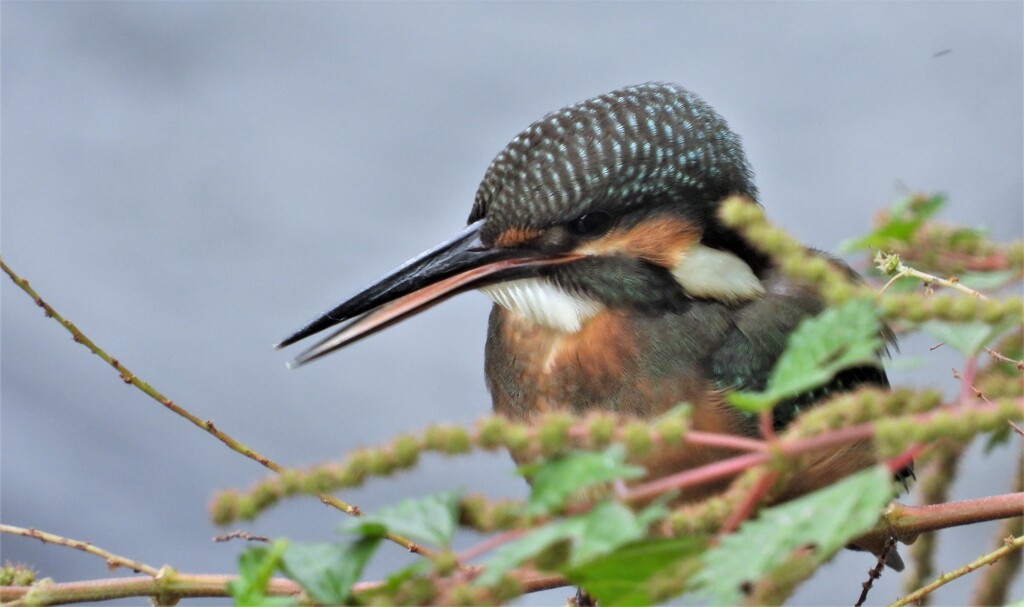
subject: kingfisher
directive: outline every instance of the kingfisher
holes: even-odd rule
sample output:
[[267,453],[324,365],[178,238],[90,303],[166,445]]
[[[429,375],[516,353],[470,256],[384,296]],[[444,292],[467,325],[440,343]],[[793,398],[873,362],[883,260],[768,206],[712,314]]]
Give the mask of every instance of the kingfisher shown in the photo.
[[[519,421],[555,409],[579,413],[603,409],[650,419],[685,401],[692,405],[692,429],[757,437],[760,431],[757,419],[728,405],[724,395],[732,390],[762,390],[793,329],[825,308],[825,301],[811,286],[792,279],[716,216],[721,201],[737,194],[759,205],[753,174],[738,137],[719,114],[695,93],[675,84],[654,82],[621,88],[547,114],[516,136],[491,162],[478,189],[465,228],[309,322],[275,346],[279,349],[347,321],[333,334],[299,355],[291,364],[302,365],[403,320],[464,291],[479,290],[494,300],[487,333],[484,368],[494,412]],[[790,497],[809,492],[874,462],[870,447],[859,445],[813,459],[787,490]],[[864,384],[889,385],[880,363],[844,370],[826,387],[787,401],[773,411],[775,428],[783,428],[802,409],[830,394]],[[652,474],[668,474],[713,462],[731,454],[728,450],[689,447],[646,463]],[[903,568],[894,549],[886,559],[893,568]]]

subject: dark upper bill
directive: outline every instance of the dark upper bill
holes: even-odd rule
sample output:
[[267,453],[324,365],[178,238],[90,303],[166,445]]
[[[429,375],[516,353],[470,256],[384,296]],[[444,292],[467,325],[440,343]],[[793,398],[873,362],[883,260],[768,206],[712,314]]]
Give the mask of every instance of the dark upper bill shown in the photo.
[[479,240],[479,231],[485,219],[471,224],[447,241],[419,255],[347,300],[319,316],[274,346],[280,349],[348,320],[352,321],[327,338],[296,357],[289,366],[297,366],[313,360],[418,313],[460,292],[501,281],[531,274],[535,268],[569,262],[581,258],[579,254],[543,254],[534,249],[487,247]]

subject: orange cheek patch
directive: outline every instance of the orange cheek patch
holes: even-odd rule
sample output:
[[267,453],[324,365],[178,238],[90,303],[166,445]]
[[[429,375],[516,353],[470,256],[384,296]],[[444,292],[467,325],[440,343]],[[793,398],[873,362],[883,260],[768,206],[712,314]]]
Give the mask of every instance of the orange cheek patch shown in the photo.
[[498,235],[495,240],[495,244],[500,247],[511,247],[523,244],[539,236],[542,231],[525,228],[509,228]]
[[682,219],[663,217],[645,221],[628,229],[616,229],[603,237],[579,247],[576,251],[589,255],[625,254],[629,256],[642,259],[667,268],[676,266],[690,247],[699,241],[700,231],[695,225]]

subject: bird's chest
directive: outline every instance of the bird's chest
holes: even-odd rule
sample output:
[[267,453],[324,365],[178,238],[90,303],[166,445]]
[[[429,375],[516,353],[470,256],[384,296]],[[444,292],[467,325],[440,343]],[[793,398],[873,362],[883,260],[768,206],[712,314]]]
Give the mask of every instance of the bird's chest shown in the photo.
[[595,408],[609,409],[645,417],[660,413],[685,400],[692,402],[706,392],[706,385],[697,374],[678,368],[668,371],[651,358],[652,334],[633,319],[609,310],[602,311],[583,324],[579,331],[568,333],[533,322],[524,316],[495,307],[491,314],[486,354],[486,374],[495,412],[514,418],[528,417],[534,413],[552,410],[568,410],[579,413]]

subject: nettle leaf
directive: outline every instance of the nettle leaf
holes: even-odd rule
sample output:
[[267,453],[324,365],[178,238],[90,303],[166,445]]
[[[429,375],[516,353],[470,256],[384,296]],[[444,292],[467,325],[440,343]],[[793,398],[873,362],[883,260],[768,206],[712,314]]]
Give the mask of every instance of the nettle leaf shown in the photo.
[[359,538],[346,544],[290,544],[282,558],[282,569],[288,576],[296,581],[314,602],[325,605],[341,605],[347,601],[354,585],[381,542],[381,537],[377,535]]
[[[569,555],[567,565],[573,567],[608,553],[645,535],[648,522],[653,518],[646,513],[639,517],[626,507],[616,502],[603,502],[584,514],[551,522],[532,531],[521,538],[496,550],[493,556],[484,563],[484,572],[473,582],[478,585],[491,585],[499,581],[503,574],[526,561],[539,555],[550,547],[566,541],[572,549]],[[664,506],[656,506],[662,510],[659,514],[664,517]]]
[[567,570],[565,574],[570,581],[584,588],[602,605],[627,605],[646,606],[661,602],[682,592],[686,583],[702,566],[699,556],[705,551],[708,542],[702,537],[682,537],[629,543],[607,554],[595,558]]
[[994,326],[979,322],[950,322],[933,320],[922,323],[921,329],[967,356],[975,356],[1011,326],[1017,323],[1014,319]]
[[289,544],[282,556],[282,569],[288,577],[298,583],[315,603],[331,605],[344,604],[348,599],[366,564],[380,543],[382,538],[378,535],[361,537],[354,541],[346,544],[319,543],[311,544]]
[[270,548],[264,546],[250,547],[239,555],[239,578],[228,583],[228,589],[236,605],[266,605],[274,607],[289,607],[299,604],[294,597],[271,597],[266,595],[267,586],[274,572],[279,568],[282,556],[288,546],[288,542],[284,540],[276,540]]
[[625,464],[626,452],[624,445],[616,444],[601,452],[573,452],[559,458],[538,464],[532,464],[520,467],[519,472],[530,479],[532,488],[527,513],[534,515],[555,512],[561,509],[573,494],[583,489],[618,479],[632,479],[641,477],[646,473],[643,467]]
[[943,194],[936,194],[928,197],[914,196],[902,200],[893,207],[886,222],[867,235],[859,239],[845,242],[841,245],[841,250],[847,252],[866,249],[879,248],[887,246],[894,240],[905,242],[909,242],[928,218],[932,216],[945,205],[946,199]]
[[763,411],[788,398],[793,397],[827,383],[839,371],[862,364],[876,363],[882,344],[880,335],[881,325],[873,305],[865,299],[850,300],[841,306],[827,309],[817,316],[803,321],[789,337],[786,349],[774,366],[765,391],[728,394],[728,399],[733,405],[750,412]]
[[449,491],[421,498],[405,500],[396,505],[383,508],[371,514],[358,518],[348,520],[339,528],[342,532],[377,537],[392,533],[439,546],[448,546],[457,527],[459,492]]
[[719,545],[706,553],[703,559],[705,567],[695,578],[695,582],[718,604],[736,603],[742,599],[741,587],[744,583],[756,581],[770,572],[796,549],[810,545],[815,545],[815,560],[822,562],[875,524],[882,510],[893,497],[894,487],[890,473],[885,466],[875,466],[811,494],[762,511],[757,519],[745,522],[737,532],[723,538]]

